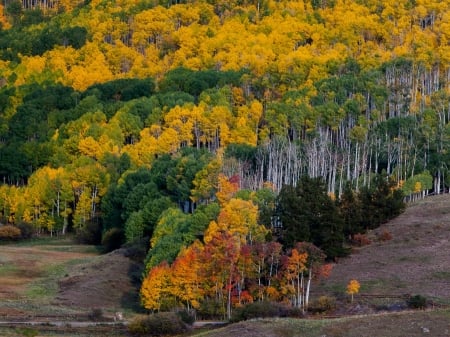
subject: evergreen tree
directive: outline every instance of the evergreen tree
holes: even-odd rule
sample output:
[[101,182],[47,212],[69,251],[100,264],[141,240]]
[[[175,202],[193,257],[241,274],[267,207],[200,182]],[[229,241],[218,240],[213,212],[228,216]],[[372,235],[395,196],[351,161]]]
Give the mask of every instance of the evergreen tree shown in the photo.
[[361,233],[365,230],[362,224],[363,213],[362,212],[362,207],[360,197],[352,188],[349,182],[344,188],[343,192],[339,199],[338,204],[339,210],[344,222],[344,235],[347,237],[357,233]]
[[395,181],[388,178],[385,174],[375,176],[374,181],[374,188],[363,187],[360,192],[361,207],[363,216],[362,221],[363,228],[369,229],[373,229],[378,227],[389,220],[402,213],[405,207],[402,191],[396,187]]
[[290,248],[294,246],[296,242],[303,241],[311,242],[322,249],[326,254],[329,259],[346,255],[346,251],[343,246],[344,238],[343,234],[344,222],[333,200],[331,200],[327,193],[326,186],[322,179],[303,176],[298,182],[296,187],[288,186],[284,186],[281,191],[278,200],[278,214],[283,226],[283,232],[281,240],[285,244],[285,248]]

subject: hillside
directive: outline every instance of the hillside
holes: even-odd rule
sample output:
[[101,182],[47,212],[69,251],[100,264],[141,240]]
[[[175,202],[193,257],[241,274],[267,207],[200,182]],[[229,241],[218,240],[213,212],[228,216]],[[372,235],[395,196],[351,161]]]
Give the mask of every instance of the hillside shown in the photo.
[[[317,285],[313,285],[313,293],[315,297],[327,294],[344,300],[346,284],[353,278],[361,281],[361,295],[391,295],[420,294],[437,303],[449,304],[450,288],[450,269],[448,265],[448,257],[450,253],[450,195],[434,196],[410,205],[403,214],[371,232],[368,236],[374,241],[370,245],[355,249],[350,257],[342,259],[335,265],[329,278]],[[410,311],[396,312],[402,303],[397,299],[384,298],[369,298],[356,295],[354,304],[340,302],[336,312],[349,317],[334,319],[313,319],[308,321],[288,319],[266,319],[242,322],[209,332],[195,335],[205,337],[224,337],[245,335],[249,337],[264,336],[277,337],[286,336],[317,337],[321,336],[346,337],[362,337],[375,336],[379,337],[404,336],[416,337],[425,335],[436,336],[447,336],[449,331],[450,317],[449,309],[432,311]],[[386,230],[392,234],[392,240],[380,242],[376,237]]]
[[[85,319],[92,308],[102,308],[107,316],[118,310],[125,310],[127,318],[131,317],[136,298],[130,295],[131,278],[124,276],[136,267],[122,256],[123,250],[99,257],[84,246],[74,246],[66,242],[54,243],[48,242],[44,245],[30,246],[0,245],[0,255],[3,261],[1,278],[2,284],[10,286],[2,288],[0,313],[2,319],[16,320],[21,319],[51,320],[65,313],[67,319]],[[450,246],[446,243],[449,237],[450,195],[430,197],[409,206],[402,215],[386,224],[370,235],[374,241],[371,245],[356,249],[350,257],[341,260],[334,267],[331,276],[319,285],[313,284],[313,297],[328,293],[342,298],[348,278],[356,278],[362,282],[361,294],[421,294],[438,303],[448,303],[450,288],[448,278],[449,269],[445,261],[450,251]],[[448,330],[450,312],[445,311],[421,312],[386,313],[374,316],[341,318],[336,320],[306,320],[280,319],[243,322],[210,332],[199,332],[197,336],[269,336],[273,337],[282,336],[371,336],[375,328],[378,336],[423,336],[423,328],[430,330],[433,336],[444,336]],[[359,307],[351,313],[363,313],[369,302],[357,295],[352,308]],[[390,241],[376,242],[376,232],[389,230],[393,237]],[[18,279],[19,269],[27,267],[27,279]],[[40,263],[30,263],[30,251],[35,256],[41,256]],[[6,269],[5,263],[11,263],[9,259],[13,252],[16,262]],[[83,328],[70,331],[84,337]],[[9,279],[15,277],[14,293]],[[25,301],[21,294],[34,294]],[[44,265],[54,271],[50,275]],[[37,289],[51,290],[43,292]]]
[[[369,234],[369,238],[374,242],[370,245],[354,249],[352,256],[339,261],[323,289],[338,289],[343,290],[349,279],[354,278],[360,281],[362,286],[361,292],[367,294],[400,294],[423,295],[438,302],[447,303],[450,296],[450,268],[448,264],[448,257],[450,253],[450,195],[445,195],[429,197],[416,203],[409,205],[404,213],[373,231]],[[392,234],[392,240],[380,242],[379,237],[385,230]]]
[[0,245],[0,281],[2,285],[0,293],[0,320],[15,321],[35,320],[39,321],[80,319],[85,320],[94,309],[101,310],[105,316],[111,317],[116,311],[129,311],[138,308],[138,303],[136,279],[141,275],[141,267],[130,259],[124,256],[124,252],[119,250],[109,254],[99,255],[93,246],[79,245],[75,244],[69,240],[56,238],[51,240],[41,239],[34,240],[31,243]]

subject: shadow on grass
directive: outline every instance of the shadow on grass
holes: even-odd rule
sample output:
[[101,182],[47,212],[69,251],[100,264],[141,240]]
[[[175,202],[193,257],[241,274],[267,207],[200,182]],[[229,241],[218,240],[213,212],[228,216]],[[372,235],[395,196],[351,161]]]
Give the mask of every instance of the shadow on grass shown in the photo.
[[146,313],[145,309],[141,305],[139,291],[140,293],[140,289],[144,268],[143,264],[134,263],[130,265],[127,273],[134,287],[134,289],[124,294],[121,299],[121,306],[123,309],[132,311],[138,313]]

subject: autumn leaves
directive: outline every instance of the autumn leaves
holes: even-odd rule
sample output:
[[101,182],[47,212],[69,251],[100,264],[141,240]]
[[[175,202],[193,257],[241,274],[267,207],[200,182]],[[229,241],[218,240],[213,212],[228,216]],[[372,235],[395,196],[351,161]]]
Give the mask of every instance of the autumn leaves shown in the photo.
[[[283,250],[281,244],[267,239],[268,230],[265,226],[258,224],[258,207],[250,200],[245,200],[235,197],[239,184],[219,175],[219,186],[216,195],[221,208],[217,218],[209,223],[202,240],[196,240],[190,245],[182,249],[172,264],[164,261],[150,269],[141,289],[142,300],[145,307],[151,310],[169,309],[181,305],[198,309],[205,301],[213,301],[221,309],[215,314],[220,314],[227,318],[231,317],[232,307],[255,301],[269,300],[278,301],[287,301],[304,310],[308,305],[312,277],[326,276],[330,270],[329,265],[324,265],[325,256],[320,249],[309,243],[298,244],[293,249]],[[152,247],[164,238],[158,236],[158,226],[152,239]]]

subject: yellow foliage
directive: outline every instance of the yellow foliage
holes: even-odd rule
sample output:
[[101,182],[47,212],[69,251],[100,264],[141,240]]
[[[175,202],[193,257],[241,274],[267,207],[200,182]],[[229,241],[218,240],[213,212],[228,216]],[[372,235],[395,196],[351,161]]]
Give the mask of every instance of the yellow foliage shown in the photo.
[[359,292],[360,288],[360,284],[357,280],[353,279],[351,280],[350,280],[347,286],[347,293],[351,295],[353,302],[353,296]]
[[414,192],[417,193],[422,191],[422,185],[420,181],[417,181],[415,184],[414,188]]
[[218,192],[217,190],[216,196],[220,204],[223,205],[230,201],[238,190],[239,186],[237,182],[230,182],[228,178],[224,175],[223,174],[219,174],[218,179]]
[[0,4],[0,28],[6,29],[10,28],[10,25],[5,15],[4,16],[5,10],[4,5]]
[[350,280],[347,286],[347,293],[350,294],[354,294],[358,293],[360,288],[360,284],[357,280],[353,279],[351,280]]
[[82,91],[86,89],[90,86],[96,83],[102,83],[114,79],[114,75],[109,68],[105,55],[101,52],[98,45],[89,41],[79,52],[77,57],[76,64],[71,67],[67,74],[67,79],[76,90]]
[[205,233],[205,242],[209,242],[218,232],[227,232],[239,239],[242,244],[258,242],[263,242],[268,230],[262,225],[258,225],[258,207],[250,201],[232,198],[222,206],[217,222],[212,221]]
[[142,301],[145,308],[149,310],[159,310],[161,306],[161,302],[167,292],[169,288],[170,268],[166,262],[160,265],[151,269],[148,275],[144,279],[140,290],[141,296]]
[[95,159],[99,159],[102,153],[100,145],[98,143],[93,137],[89,136],[89,137],[81,139],[78,145],[78,148],[81,154],[91,157]]
[[32,57],[28,56],[21,56],[21,62],[16,71],[17,76],[16,85],[22,85],[26,83],[35,81],[39,82],[40,74],[44,71],[45,67],[46,61],[45,57],[37,56]]

